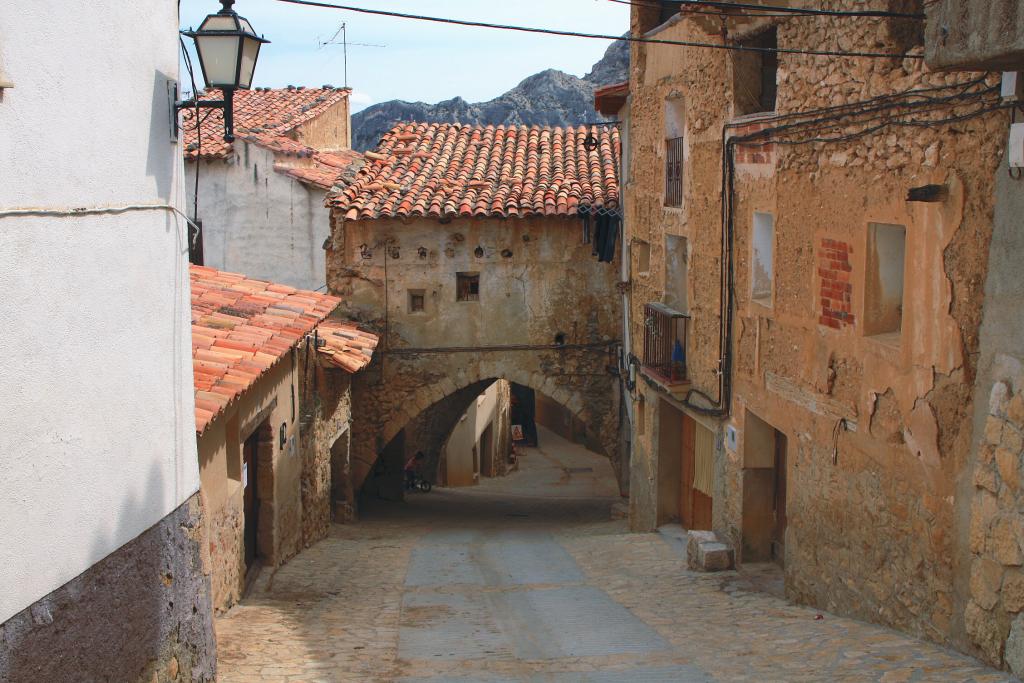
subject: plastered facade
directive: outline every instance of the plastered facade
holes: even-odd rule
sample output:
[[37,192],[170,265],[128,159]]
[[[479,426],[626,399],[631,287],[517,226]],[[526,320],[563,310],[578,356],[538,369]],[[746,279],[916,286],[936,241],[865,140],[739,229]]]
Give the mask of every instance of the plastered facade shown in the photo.
[[[178,79],[178,18],[176,4],[147,0],[130,4],[101,0],[85,4],[5,3],[0,7],[0,60],[8,86],[0,95],[0,211],[31,208],[40,214],[0,217],[0,253],[6,265],[0,276],[3,287],[0,384],[5,397],[5,416],[0,427],[0,511],[5,537],[0,556],[0,680],[69,680],[107,677],[129,681],[158,669],[161,682],[175,653],[189,653],[179,664],[198,680],[213,680],[215,649],[208,603],[209,579],[191,553],[196,547],[188,528],[199,518],[189,327],[188,226],[175,210],[185,211],[180,145],[171,141],[167,83]],[[177,582],[163,590],[159,573],[173,567]],[[119,85],[98,99],[94,79]],[[118,602],[138,594],[147,597],[125,609]],[[193,599],[161,601],[181,591]],[[117,210],[90,214],[74,209]]]
[[301,165],[304,160],[291,157],[276,158],[273,151],[254,143],[238,140],[227,158],[204,159],[186,162],[186,187],[191,215],[195,189],[195,173],[199,173],[199,214],[203,227],[203,263],[215,268],[304,289],[316,290],[323,287],[325,267],[323,245],[329,234],[329,212],[324,206],[325,190],[302,182],[274,169],[275,163]]
[[[621,316],[614,287],[619,263],[599,263],[582,239],[581,222],[573,219],[459,219],[444,223],[430,219],[346,221],[335,211],[331,246],[327,253],[329,291],[342,297],[344,314],[375,330],[383,338],[371,365],[353,379],[353,484],[358,490],[383,448],[420,414],[463,389],[476,397],[493,379],[504,379],[534,388],[569,408],[594,430],[609,457],[617,459],[617,379],[607,368],[615,365],[614,344],[619,339]],[[478,301],[457,301],[457,272],[479,274]],[[422,295],[424,311],[413,311],[410,298],[412,294]],[[461,415],[468,403],[458,407],[453,417]]]
[[440,462],[440,472],[445,486],[461,486],[477,484],[481,476],[494,476],[505,472],[505,466],[511,447],[510,412],[510,387],[506,380],[498,380],[472,401],[449,435],[443,446]]
[[[784,437],[787,517],[783,558],[789,597],[967,649],[961,625],[963,597],[956,580],[958,550],[967,540],[954,534],[956,484],[968,464],[972,430],[972,397],[993,204],[991,184],[1005,130],[1006,115],[992,113],[953,124],[886,128],[855,139],[819,144],[738,145],[735,150],[733,274],[732,394],[725,417],[707,416],[667,396],[658,383],[638,379],[634,393],[631,520],[634,529],[647,531],[671,516],[659,502],[659,486],[672,485],[659,470],[660,402],[670,403],[716,433],[712,526],[744,559],[744,487],[752,470],[763,468],[744,447],[749,413]],[[979,75],[928,73],[920,60],[840,58],[779,54],[775,112],[734,118],[736,65],[731,51],[634,44],[631,63],[630,164],[626,177],[627,237],[633,252],[629,325],[636,349],[644,338],[643,303],[667,301],[666,244],[670,236],[686,256],[690,323],[687,362],[692,388],[719,397],[723,166],[723,128],[736,137],[778,125],[771,117],[854,103],[890,93],[966,83]],[[901,52],[915,42],[898,22],[832,18],[780,20],[776,27],[779,47]],[[682,102],[686,146],[682,208],[664,207],[665,115],[667,101]],[[754,212],[772,215],[774,233],[771,296],[755,301],[752,294]],[[658,38],[719,43],[721,22],[690,17],[672,20],[655,31]],[[879,277],[871,225],[902,226],[905,236],[902,264],[884,263]],[[887,334],[882,282],[902,266],[901,323]],[[933,184],[945,188],[939,202],[907,202],[908,189]],[[741,40],[769,27],[765,24],[729,22],[730,37]],[[642,33],[652,28],[644,9],[633,8],[633,30]],[[830,138],[847,124],[832,122],[818,134]],[[854,10],[854,2],[834,1],[824,7]],[[726,427],[736,429],[736,444],[727,443]],[[708,401],[692,395],[692,404],[707,409]]]

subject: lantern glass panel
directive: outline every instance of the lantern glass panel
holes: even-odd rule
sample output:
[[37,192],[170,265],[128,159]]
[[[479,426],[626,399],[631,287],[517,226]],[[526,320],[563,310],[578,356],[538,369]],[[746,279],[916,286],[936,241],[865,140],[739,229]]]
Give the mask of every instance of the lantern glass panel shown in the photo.
[[236,31],[238,27],[234,16],[214,14],[206,17],[199,30],[202,31]]
[[237,36],[201,36],[196,40],[197,48],[202,64],[208,87],[235,88],[238,63],[238,45],[241,38]]
[[252,82],[257,59],[261,44],[259,41],[251,38],[244,39],[240,68],[238,88],[247,89],[251,87]]

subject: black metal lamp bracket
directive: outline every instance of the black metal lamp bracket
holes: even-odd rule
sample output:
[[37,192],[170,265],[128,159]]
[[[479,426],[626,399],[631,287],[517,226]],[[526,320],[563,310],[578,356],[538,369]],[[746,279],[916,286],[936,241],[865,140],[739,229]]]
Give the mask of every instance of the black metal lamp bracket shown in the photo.
[[[176,101],[174,105],[175,111],[175,124],[177,133],[177,114],[184,110],[200,108],[201,109],[222,109],[224,117],[224,134],[223,139],[227,142],[232,142],[236,139],[233,133],[233,90],[224,89],[224,99],[220,100],[199,100],[193,99],[181,101]],[[198,127],[199,123],[197,120],[196,124]]]

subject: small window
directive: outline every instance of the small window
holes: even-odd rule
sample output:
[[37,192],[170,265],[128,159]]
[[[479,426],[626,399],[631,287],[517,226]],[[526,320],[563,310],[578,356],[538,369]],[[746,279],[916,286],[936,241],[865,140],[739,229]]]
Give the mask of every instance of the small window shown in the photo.
[[897,337],[902,330],[906,226],[877,223],[871,223],[868,227],[867,258],[867,271],[865,281],[865,297],[864,330],[867,335],[885,335]]
[[681,0],[654,0],[650,2],[639,4],[638,17],[638,27],[641,34],[645,33],[664,23],[680,12],[682,3]]
[[733,56],[733,78],[734,116],[740,116],[762,112],[773,112],[776,107],[778,57],[776,51],[778,47],[776,27],[772,28],[749,39],[738,42],[740,46],[759,49],[755,50],[735,50]]
[[683,182],[685,143],[684,132],[684,107],[682,98],[673,98],[665,100],[665,156],[666,160],[664,205],[670,207],[681,207],[683,200]]
[[409,313],[425,312],[425,291],[420,289],[421,290],[409,290]]
[[665,240],[665,304],[676,311],[683,312],[688,312],[688,265],[687,242],[686,238],[672,235],[666,235]]
[[633,250],[636,254],[637,264],[637,272],[641,274],[645,274],[649,273],[650,267],[650,247],[649,243],[641,241],[637,241],[633,243]]
[[753,220],[753,230],[751,272],[751,298],[755,302],[768,307],[772,306],[774,221],[772,214],[755,212]]
[[479,273],[465,273],[461,272],[457,274],[457,301],[479,301]]

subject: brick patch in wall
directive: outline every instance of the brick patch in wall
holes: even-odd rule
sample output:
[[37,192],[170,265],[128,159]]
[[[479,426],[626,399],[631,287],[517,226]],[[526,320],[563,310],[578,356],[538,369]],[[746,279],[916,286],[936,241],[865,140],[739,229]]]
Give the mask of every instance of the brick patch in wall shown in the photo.
[[851,309],[852,303],[852,286],[851,279],[852,267],[848,256],[853,252],[852,244],[825,238],[821,242],[818,259],[818,273],[821,279],[820,297],[821,309],[820,324],[834,329],[840,329],[845,325],[854,325],[855,319]]
[[[775,143],[763,144],[759,140],[753,145],[736,144],[735,149],[735,163],[740,164],[773,164],[775,160]],[[751,123],[733,129],[732,137],[743,137],[768,128],[768,123]]]

